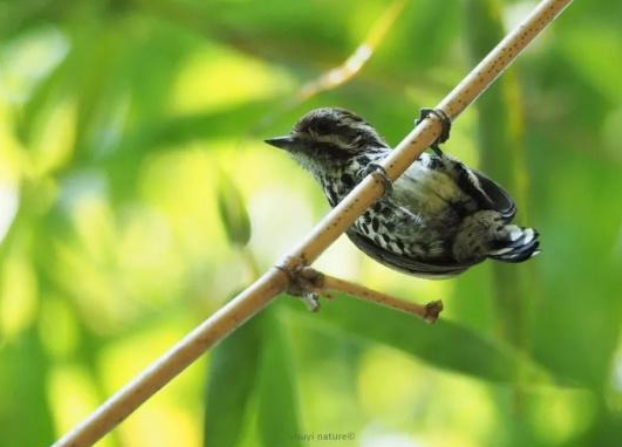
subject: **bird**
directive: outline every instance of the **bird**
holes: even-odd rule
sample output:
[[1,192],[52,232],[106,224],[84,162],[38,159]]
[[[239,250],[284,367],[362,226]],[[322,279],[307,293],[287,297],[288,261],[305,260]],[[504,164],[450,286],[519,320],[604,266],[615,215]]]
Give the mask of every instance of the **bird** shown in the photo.
[[[517,209],[514,201],[505,189],[482,173],[468,166],[434,146],[432,151],[422,153],[410,167],[386,189],[384,194],[345,231],[349,239],[364,253],[389,268],[416,276],[435,279],[453,277],[488,259],[510,263],[525,261],[540,253],[539,233],[532,228],[519,226],[513,223]],[[310,111],[297,121],[288,135],[264,140],[268,144],[287,151],[295,161],[319,183],[331,207],[335,207],[366,176],[381,167],[381,162],[393,151],[390,146],[368,122],[353,112],[337,107],[325,107]]]

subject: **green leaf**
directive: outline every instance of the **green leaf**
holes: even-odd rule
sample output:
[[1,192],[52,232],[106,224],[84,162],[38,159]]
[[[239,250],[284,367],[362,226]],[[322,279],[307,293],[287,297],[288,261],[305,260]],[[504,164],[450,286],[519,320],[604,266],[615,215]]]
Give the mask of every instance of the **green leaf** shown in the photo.
[[211,356],[209,379],[207,392],[204,437],[204,447],[235,447],[242,441],[242,427],[248,426],[248,411],[254,395],[258,394],[258,430],[264,445],[269,446],[279,445],[298,446],[295,436],[300,432],[298,418],[298,402],[294,369],[290,348],[286,342],[280,322],[274,315],[274,310],[268,309],[261,316],[256,316],[217,346]]
[[527,361],[511,347],[484,338],[473,331],[451,322],[442,319],[431,325],[414,316],[341,295],[339,298],[323,305],[320,312],[313,314],[312,318],[321,320],[348,332],[395,348],[417,357],[437,367],[470,375],[485,380],[496,382],[514,382],[520,365],[522,374],[528,374],[533,383],[546,383],[548,380],[543,370]]
[[55,438],[53,416],[47,400],[48,396],[46,386],[51,366],[38,337],[36,327],[31,327],[26,330],[13,340],[9,341],[3,340],[0,350],[0,406],[0,445],[13,445],[38,446],[49,445]]
[[219,180],[217,200],[219,213],[225,229],[228,239],[233,245],[244,246],[248,243],[251,233],[250,220],[242,197],[236,186],[230,178],[225,174],[221,172]]
[[247,424],[247,409],[255,388],[261,341],[262,327],[259,318],[255,317],[237,330],[214,349],[211,357],[207,391],[204,431],[204,447],[233,447],[237,445],[241,437],[241,428]]
[[275,317],[273,312],[268,312],[263,322],[263,333],[264,337],[259,390],[259,405],[258,412],[259,434],[265,447],[278,446],[288,446],[295,447],[301,445],[297,437],[300,433],[298,417],[298,400],[296,390],[295,372],[291,355],[291,348],[288,344],[279,321]]

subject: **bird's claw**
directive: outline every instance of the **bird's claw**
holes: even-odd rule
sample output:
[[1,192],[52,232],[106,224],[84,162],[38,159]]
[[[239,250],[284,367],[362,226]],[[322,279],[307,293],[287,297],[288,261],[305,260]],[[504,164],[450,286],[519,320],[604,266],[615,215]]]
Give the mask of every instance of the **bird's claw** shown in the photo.
[[441,132],[434,142],[429,146],[439,157],[443,157],[443,153],[439,146],[441,144],[449,140],[452,123],[450,118],[445,111],[439,108],[437,109],[429,109],[425,108],[420,110],[420,117],[415,121],[415,125],[417,125],[427,118],[430,115],[434,115],[440,120],[442,127]]
[[389,195],[392,191],[393,187],[392,182],[387,173],[384,167],[380,164],[373,162],[368,164],[365,170],[365,175],[371,175],[378,179],[383,185],[384,189],[384,195]]

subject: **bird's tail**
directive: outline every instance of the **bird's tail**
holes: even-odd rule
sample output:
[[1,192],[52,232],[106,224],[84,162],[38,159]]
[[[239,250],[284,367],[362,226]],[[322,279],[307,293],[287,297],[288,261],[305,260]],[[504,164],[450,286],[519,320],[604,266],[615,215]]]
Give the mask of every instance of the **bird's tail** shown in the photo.
[[532,228],[522,228],[515,225],[506,225],[504,234],[507,234],[507,239],[498,239],[494,241],[488,254],[488,257],[500,261],[512,263],[522,262],[540,253],[539,247],[538,232]]
[[491,258],[499,261],[516,263],[524,261],[538,254],[539,250],[538,233],[532,228],[520,227],[509,222],[512,217],[505,217],[502,213],[492,210],[481,210],[467,217],[462,221],[454,241],[453,250],[454,257],[461,262],[477,259]]

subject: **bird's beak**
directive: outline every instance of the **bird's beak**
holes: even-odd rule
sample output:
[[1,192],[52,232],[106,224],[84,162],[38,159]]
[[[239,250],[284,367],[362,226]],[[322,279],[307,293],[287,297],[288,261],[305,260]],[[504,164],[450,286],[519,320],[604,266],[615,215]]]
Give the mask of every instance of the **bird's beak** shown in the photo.
[[272,138],[270,138],[263,141],[268,144],[278,148],[286,150],[291,151],[296,145],[297,140],[293,137],[289,135],[285,136]]

